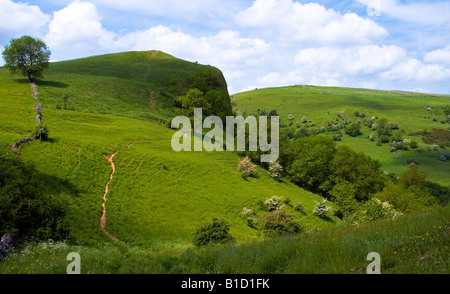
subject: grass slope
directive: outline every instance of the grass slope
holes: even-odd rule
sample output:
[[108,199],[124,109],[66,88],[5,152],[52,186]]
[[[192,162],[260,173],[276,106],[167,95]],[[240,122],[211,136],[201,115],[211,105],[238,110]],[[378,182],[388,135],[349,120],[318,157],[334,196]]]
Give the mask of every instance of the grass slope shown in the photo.
[[[127,113],[103,114],[82,109],[83,99],[90,100],[81,93],[76,96],[77,106],[72,110],[53,107],[49,93],[61,92],[60,83],[65,79],[70,80],[70,92],[87,91],[85,86],[96,92],[100,98],[92,103],[99,103],[98,109],[110,105],[109,96],[103,92],[103,87],[110,87],[121,93],[125,86],[133,88],[133,83],[139,83],[125,74],[117,81],[113,75],[124,72],[121,65],[116,68],[112,65],[104,69],[100,69],[103,86],[94,88],[94,83],[100,82],[90,74],[76,73],[89,64],[101,64],[111,56],[102,56],[53,65],[45,79],[39,82],[37,90],[45,89],[43,94],[44,108],[42,112],[43,120],[50,130],[50,142],[35,141],[22,145],[20,149],[22,161],[34,164],[43,177],[42,189],[49,193],[59,195],[72,204],[71,223],[72,233],[69,239],[91,245],[108,240],[99,227],[103,192],[111,170],[110,164],[102,155],[118,152],[114,159],[116,168],[106,203],[107,230],[125,244],[160,250],[169,246],[190,247],[194,231],[203,222],[210,221],[212,216],[222,217],[230,222],[231,232],[239,242],[261,238],[257,230],[250,228],[241,214],[243,207],[257,208],[257,202],[275,195],[290,199],[294,203],[301,200],[307,210],[306,214],[296,213],[298,220],[308,229],[334,226],[337,221],[334,217],[328,222],[312,216],[313,207],[320,197],[289,183],[280,183],[273,181],[265,170],[259,169],[260,178],[243,180],[237,170],[239,157],[229,152],[173,152],[170,141],[174,131],[159,124],[145,120],[125,117]],[[9,76],[5,68],[0,68],[0,82],[3,86],[0,102],[4,106],[1,119],[2,135],[0,142],[3,152],[10,152],[10,145],[15,141],[30,135],[34,128],[34,103],[29,85],[14,77]],[[62,78],[55,82],[56,66],[67,67],[67,72],[61,73]],[[121,62],[128,62],[137,53],[119,54]],[[112,98],[116,106],[130,101],[121,101],[121,96]],[[186,76],[191,73],[187,68]],[[260,216],[265,212],[259,211]]]
[[[408,134],[424,130],[441,129],[449,129],[449,123],[443,124],[439,121],[447,119],[441,109],[450,104],[450,96],[413,93],[407,92],[309,86],[289,86],[285,87],[260,89],[232,95],[232,102],[238,113],[250,115],[259,109],[267,112],[276,109],[282,124],[289,125],[288,115],[292,114],[295,118],[292,122],[294,127],[299,123],[302,129],[306,126],[301,121],[304,116],[316,124],[307,128],[311,130],[325,126],[331,120],[335,120],[338,114],[356,123],[357,119],[354,115],[355,110],[363,113],[368,117],[374,116],[398,124],[400,129],[406,132],[404,138],[417,141],[423,152],[398,150],[399,158],[389,151],[388,143],[378,146],[367,138],[368,134],[375,133],[362,124],[363,135],[354,138],[347,135],[337,144],[346,144],[356,151],[362,151],[374,158],[381,161],[384,170],[398,174],[402,173],[409,168],[401,158],[408,160],[414,158],[418,159],[418,166],[421,171],[426,173],[429,179],[444,185],[450,186],[450,162],[439,160],[440,154],[445,150],[427,151],[426,147],[430,145],[424,143],[419,136],[408,136]],[[433,121],[432,116],[437,116],[438,121]]]

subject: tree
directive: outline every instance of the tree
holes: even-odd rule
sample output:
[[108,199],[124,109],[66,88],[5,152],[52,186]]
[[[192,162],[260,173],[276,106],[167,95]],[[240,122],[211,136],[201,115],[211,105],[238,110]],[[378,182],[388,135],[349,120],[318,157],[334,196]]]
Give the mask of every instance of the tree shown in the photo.
[[195,108],[202,108],[202,113],[205,115],[209,115],[211,108],[211,104],[206,100],[203,92],[196,88],[193,88],[188,90],[185,96],[178,97],[177,102],[181,105],[180,114],[188,116],[193,117]]
[[229,232],[230,227],[227,221],[213,217],[211,223],[206,223],[200,226],[196,231],[194,235],[193,244],[196,246],[203,246],[212,243],[218,243],[223,244],[229,242],[233,242],[234,239]]
[[360,128],[361,130],[361,127],[359,123],[353,123],[348,126],[347,126],[345,130],[346,134],[347,134],[353,137],[356,137],[362,134]]
[[291,150],[289,151],[292,163],[288,162],[287,163],[286,169],[294,182],[298,185],[316,192],[322,192],[327,191],[330,189],[329,185],[330,165],[336,151],[335,142],[330,138],[318,136],[313,137],[307,137],[298,139],[294,142]]
[[6,45],[5,49],[2,54],[5,61],[5,67],[9,68],[12,74],[20,73],[21,74],[28,77],[30,83],[34,82],[35,78],[43,77],[43,72],[49,65],[49,60],[51,53],[46,44],[39,39],[35,39],[29,36],[23,36],[20,38],[11,40],[9,45]]

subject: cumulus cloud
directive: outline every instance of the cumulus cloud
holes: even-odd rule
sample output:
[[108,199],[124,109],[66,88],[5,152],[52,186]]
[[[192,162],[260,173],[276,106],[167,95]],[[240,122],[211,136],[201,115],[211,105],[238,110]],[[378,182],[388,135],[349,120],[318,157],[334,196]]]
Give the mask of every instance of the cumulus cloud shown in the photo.
[[81,57],[93,54],[109,52],[114,48],[114,39],[116,34],[108,31],[103,27],[101,22],[102,18],[97,9],[92,3],[86,2],[73,2],[66,7],[53,13],[53,16],[48,28],[48,32],[44,39],[50,47],[55,49],[55,53],[57,54],[57,58],[62,59],[72,56]]
[[295,42],[301,42],[304,44],[319,44],[323,45],[330,44],[367,44],[388,36],[387,30],[370,19],[363,18],[354,13],[350,13],[342,14],[332,9],[328,9],[322,5],[315,3],[302,4],[291,0],[256,0],[251,7],[239,13],[235,18],[237,24],[245,28],[255,28],[261,33],[267,36],[278,39],[281,43],[288,44]]
[[449,65],[450,67],[450,45],[447,45],[445,48],[432,51],[426,54],[424,58],[424,61],[428,63],[443,64]]
[[415,58],[407,58],[388,71],[384,72],[380,75],[383,79],[391,80],[408,81],[416,81],[425,82],[432,81],[430,82],[444,80],[450,78],[450,68],[444,66],[440,64],[427,64]]
[[344,48],[323,47],[319,48],[313,48],[301,50],[296,56],[294,60],[295,64],[314,73],[321,73],[332,76],[350,75],[371,74],[379,72],[388,69],[398,62],[406,56],[406,51],[396,46],[387,46],[368,45],[364,46],[356,46]]
[[19,37],[26,34],[31,35],[39,34],[43,28],[50,20],[50,16],[42,12],[38,6],[25,4],[21,2],[15,3],[9,0],[0,0],[0,42],[10,41],[8,39]]

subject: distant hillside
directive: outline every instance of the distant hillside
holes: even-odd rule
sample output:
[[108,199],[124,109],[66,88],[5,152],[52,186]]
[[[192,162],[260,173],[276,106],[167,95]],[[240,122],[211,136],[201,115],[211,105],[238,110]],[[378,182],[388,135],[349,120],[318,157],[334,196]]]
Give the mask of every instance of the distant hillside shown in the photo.
[[[440,160],[441,154],[448,151],[450,132],[450,95],[423,94],[410,92],[311,86],[301,85],[274,88],[259,89],[232,95],[232,103],[237,113],[248,115],[275,110],[280,117],[283,132],[292,138],[312,134],[320,134],[336,138],[339,145],[347,145],[357,151],[362,151],[375,159],[380,160],[385,171],[399,175],[408,169],[408,164],[414,162],[421,171],[426,173],[429,179],[437,182],[446,186],[450,186],[450,160]],[[377,127],[384,118],[392,128],[386,142],[377,145]],[[395,152],[390,151],[390,141],[395,140],[402,140],[415,141],[418,145],[406,149],[396,148]],[[346,129],[353,123],[360,123],[361,134],[353,137],[347,134]],[[369,138],[372,133],[373,140]]]
[[46,107],[117,115],[156,121],[170,121],[173,116],[175,106],[174,102],[177,97],[185,94],[187,89],[195,87],[200,89],[205,94],[211,90],[219,90],[224,98],[225,112],[231,115],[231,108],[226,81],[221,71],[213,66],[197,64],[176,58],[168,54],[158,51],[148,51],[144,52],[128,52],[96,56],[80,59],[52,63],[45,74],[45,78],[37,83],[41,94],[40,98]]

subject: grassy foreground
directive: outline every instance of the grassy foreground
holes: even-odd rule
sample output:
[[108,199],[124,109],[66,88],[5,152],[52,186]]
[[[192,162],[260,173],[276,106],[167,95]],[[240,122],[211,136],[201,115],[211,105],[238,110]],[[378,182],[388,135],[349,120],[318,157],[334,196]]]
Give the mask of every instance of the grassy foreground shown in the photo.
[[381,274],[388,274],[449,274],[450,254],[450,207],[446,206],[402,217],[394,221],[382,221],[359,227],[352,227],[324,230],[295,237],[245,243],[237,246],[213,246],[199,249],[191,247],[181,252],[173,248],[168,248],[160,252],[154,252],[138,247],[125,247],[118,244],[106,243],[91,247],[70,245],[64,242],[45,242],[35,243],[31,241],[24,243],[8,258],[8,262],[0,264],[0,273],[65,273],[69,263],[65,257],[71,252],[78,252],[81,257],[81,273],[112,273],[197,274],[351,274],[365,273],[370,261],[365,260],[369,252],[378,252],[381,257]]

